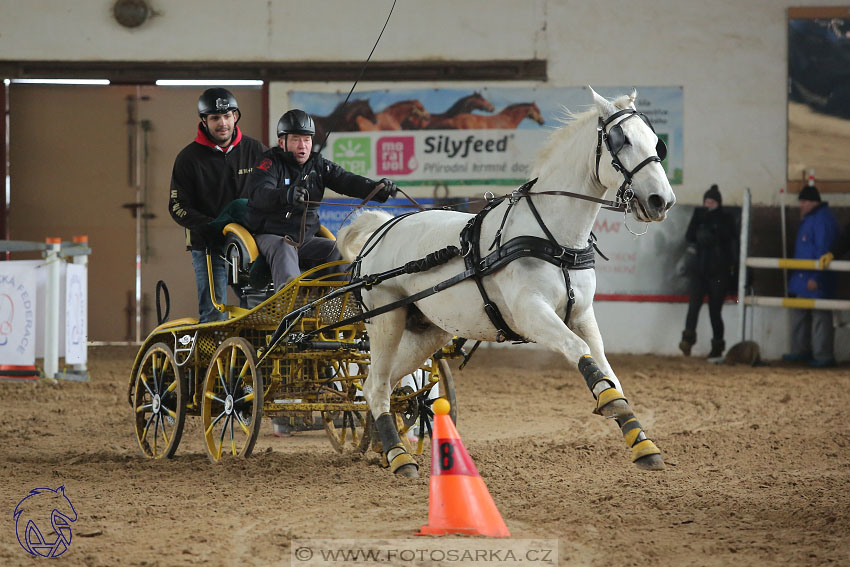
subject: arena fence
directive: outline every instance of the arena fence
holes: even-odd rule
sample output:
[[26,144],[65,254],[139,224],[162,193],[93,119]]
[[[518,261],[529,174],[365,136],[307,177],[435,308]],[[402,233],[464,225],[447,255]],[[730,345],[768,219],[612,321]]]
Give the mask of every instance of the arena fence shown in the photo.
[[816,260],[757,257],[748,257],[748,248],[751,202],[751,194],[748,187],[744,193],[741,217],[740,257],[738,288],[738,297],[744,299],[738,303],[739,313],[739,336],[741,341],[745,340],[745,330],[747,319],[747,306],[756,306],[850,311],[850,300],[779,297],[759,296],[746,294],[746,268],[773,269],[801,269],[823,271],[839,271],[850,272],[850,261],[833,260],[826,269]]

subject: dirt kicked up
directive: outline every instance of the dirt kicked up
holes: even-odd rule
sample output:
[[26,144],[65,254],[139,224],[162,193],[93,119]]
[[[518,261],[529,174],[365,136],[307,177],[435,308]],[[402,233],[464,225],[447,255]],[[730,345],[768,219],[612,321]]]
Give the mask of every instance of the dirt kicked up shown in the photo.
[[[847,366],[817,371],[779,364],[761,367],[709,365],[702,360],[648,356],[614,356],[611,360],[640,422],[663,453],[668,468],[662,472],[641,472],[629,462],[629,453],[615,424],[591,414],[593,401],[575,367],[539,350],[517,347],[479,350],[464,372],[454,371],[459,409],[458,430],[514,539],[558,539],[558,565],[627,566],[850,565],[850,373]],[[275,438],[266,419],[252,458],[214,465],[207,460],[197,418],[190,417],[175,459],[159,462],[144,460],[137,449],[126,392],[135,349],[121,347],[90,348],[90,383],[0,383],[0,518],[0,566],[32,565],[34,560],[17,542],[13,510],[32,488],[63,486],[77,513],[71,544],[59,561],[66,566],[289,565],[292,539],[409,539],[428,518],[429,453],[419,457],[422,477],[414,480],[395,478],[378,466],[377,454],[341,455],[333,451],[323,431],[305,432],[286,438]],[[415,538],[420,547],[429,539]]]

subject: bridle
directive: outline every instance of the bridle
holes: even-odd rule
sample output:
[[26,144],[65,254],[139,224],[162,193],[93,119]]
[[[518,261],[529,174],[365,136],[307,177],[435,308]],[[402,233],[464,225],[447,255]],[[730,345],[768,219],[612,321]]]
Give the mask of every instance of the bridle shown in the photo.
[[[623,176],[624,180],[618,189],[615,201],[624,206],[626,215],[631,211],[631,202],[634,196],[631,186],[634,175],[645,166],[654,162],[662,162],[667,154],[667,147],[663,140],[659,137],[656,146],[656,155],[650,155],[630,171],[620,161],[618,155],[627,142],[627,138],[622,128],[622,124],[631,118],[638,117],[654,132],[655,131],[648,117],[632,108],[628,108],[615,113],[604,120],[600,115],[598,119],[595,176],[596,181],[602,185],[599,175],[599,167],[602,151],[603,140],[612,160],[612,167]],[[623,116],[627,116],[618,122],[608,130],[608,126],[614,121]]]

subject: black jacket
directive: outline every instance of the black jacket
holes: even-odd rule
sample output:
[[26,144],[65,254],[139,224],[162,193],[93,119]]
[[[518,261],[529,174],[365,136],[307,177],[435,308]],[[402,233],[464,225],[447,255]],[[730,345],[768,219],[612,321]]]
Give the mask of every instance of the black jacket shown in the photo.
[[[290,152],[285,152],[279,147],[273,147],[264,154],[262,159],[251,173],[247,189],[248,205],[247,215],[248,227],[254,234],[274,234],[289,237],[296,241],[301,240],[301,224],[306,205],[307,211],[304,239],[316,235],[320,225],[316,204],[291,206],[287,204],[287,194],[291,186],[298,184],[305,186],[309,193],[309,200],[318,203],[323,199],[325,186],[341,194],[365,200],[374,189],[378,182],[349,172],[333,162],[314,152],[303,165],[299,165]],[[388,195],[382,190],[372,199],[382,202],[387,200]]]
[[266,147],[257,140],[243,135],[237,126],[235,139],[227,151],[223,151],[204,134],[199,125],[197,137],[179,153],[174,162],[170,191],[169,212],[176,222],[187,229],[187,248],[203,250],[206,244],[203,234],[209,222],[216,218],[232,200],[243,197],[251,170],[259,162]]
[[697,247],[696,277],[710,277],[731,276],[737,268],[738,249],[736,224],[733,218],[721,206],[711,211],[704,207],[700,207],[695,210],[687,230],[686,237],[687,242]]

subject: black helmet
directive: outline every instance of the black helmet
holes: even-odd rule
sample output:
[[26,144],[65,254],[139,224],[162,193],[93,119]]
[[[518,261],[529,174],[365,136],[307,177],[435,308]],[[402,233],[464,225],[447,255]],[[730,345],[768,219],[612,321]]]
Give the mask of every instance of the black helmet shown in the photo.
[[292,109],[283,114],[278,123],[277,128],[277,136],[280,137],[286,134],[304,134],[315,135],[315,127],[313,119],[305,111],[298,109]]
[[199,116],[203,117],[210,114],[224,114],[229,111],[239,111],[238,104],[233,94],[229,91],[223,88],[209,88],[199,97],[198,104],[198,112]]

